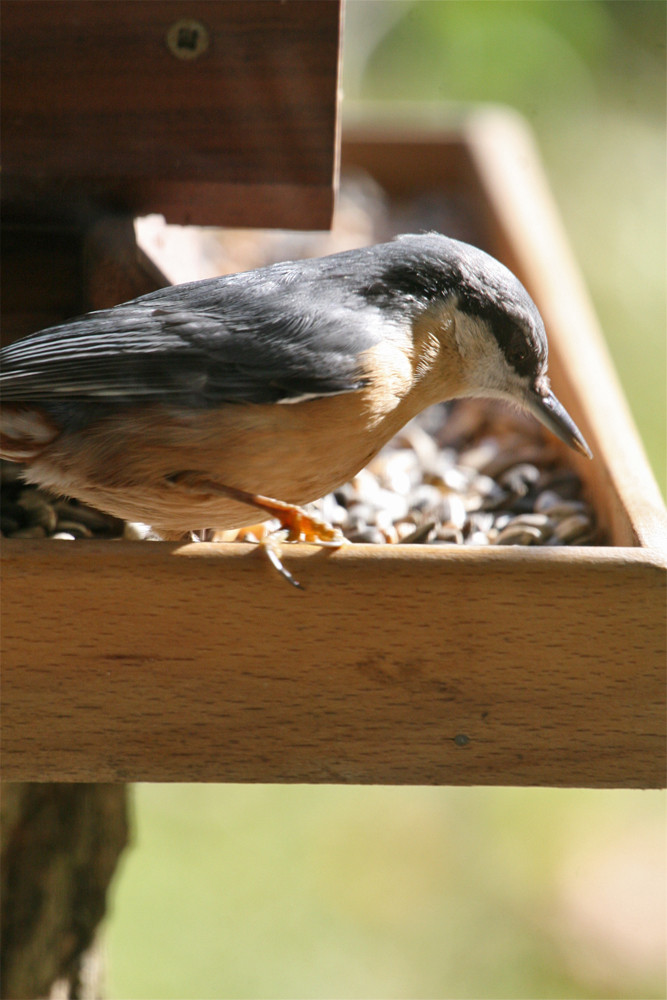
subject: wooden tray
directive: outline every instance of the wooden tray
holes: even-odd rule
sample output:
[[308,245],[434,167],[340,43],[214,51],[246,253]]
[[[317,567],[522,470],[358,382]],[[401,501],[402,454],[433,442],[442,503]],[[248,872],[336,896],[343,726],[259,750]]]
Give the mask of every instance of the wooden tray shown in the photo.
[[344,159],[371,171],[392,196],[445,188],[475,202],[492,249],[520,274],[544,315],[551,341],[553,385],[596,452],[593,463],[571,456],[612,544],[597,548],[462,548],[354,546],[335,552],[297,545],[284,558],[307,589],[297,593],[270,570],[253,546],[5,541],[3,547],[3,774],[8,781],[274,781],[656,787],[665,782],[665,552],[667,519],[529,141],[521,125],[506,114],[473,115],[453,136],[367,136],[346,142]]

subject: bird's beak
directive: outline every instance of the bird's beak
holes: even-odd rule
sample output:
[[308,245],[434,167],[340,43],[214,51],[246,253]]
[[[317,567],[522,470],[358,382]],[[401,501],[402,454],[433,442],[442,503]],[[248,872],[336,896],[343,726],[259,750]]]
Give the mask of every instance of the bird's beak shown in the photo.
[[535,389],[528,389],[525,398],[526,409],[562,441],[588,458],[592,458],[592,452],[578,428],[565,409],[550,389],[545,393],[539,392]]

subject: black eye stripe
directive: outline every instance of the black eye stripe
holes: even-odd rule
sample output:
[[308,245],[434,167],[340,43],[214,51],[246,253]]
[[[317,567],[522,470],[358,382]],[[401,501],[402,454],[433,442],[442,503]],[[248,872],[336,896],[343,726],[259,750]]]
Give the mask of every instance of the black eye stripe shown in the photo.
[[509,364],[520,376],[533,375],[546,365],[547,356],[546,339],[544,334],[529,317],[518,314],[513,315],[497,305],[490,303],[482,303],[469,300],[460,304],[466,312],[484,319],[488,324],[501,351]]

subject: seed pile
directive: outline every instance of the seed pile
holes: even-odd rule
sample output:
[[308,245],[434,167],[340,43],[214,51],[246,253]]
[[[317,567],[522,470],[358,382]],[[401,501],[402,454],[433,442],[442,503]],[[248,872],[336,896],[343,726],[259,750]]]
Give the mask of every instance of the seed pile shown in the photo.
[[123,536],[125,526],[123,521],[73,500],[57,499],[33,486],[26,485],[21,478],[21,466],[3,461],[0,464],[0,530],[3,537],[32,538],[52,538],[64,540],[86,539],[95,537],[110,538]]

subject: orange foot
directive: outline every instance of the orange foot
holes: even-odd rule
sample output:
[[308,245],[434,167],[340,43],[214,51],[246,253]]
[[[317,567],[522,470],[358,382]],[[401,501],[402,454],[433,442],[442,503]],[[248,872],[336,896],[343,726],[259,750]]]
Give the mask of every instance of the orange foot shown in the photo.
[[280,548],[280,534],[286,532],[287,541],[292,542],[300,540],[327,547],[339,547],[345,544],[346,539],[340,530],[313,516],[299,506],[224,485],[195,472],[180,472],[170,477],[169,481],[197,492],[219,494],[260,509],[279,521],[281,526],[276,532],[264,535],[260,542],[261,549],[278,572],[294,586],[303,589],[301,585],[286,568],[282,563]]
[[269,513],[276,519],[280,521],[281,529],[287,531],[287,541],[304,541],[326,546],[338,547],[345,543],[345,539],[340,530],[318,519],[299,506],[286,503],[259,495],[254,495],[252,503]]

